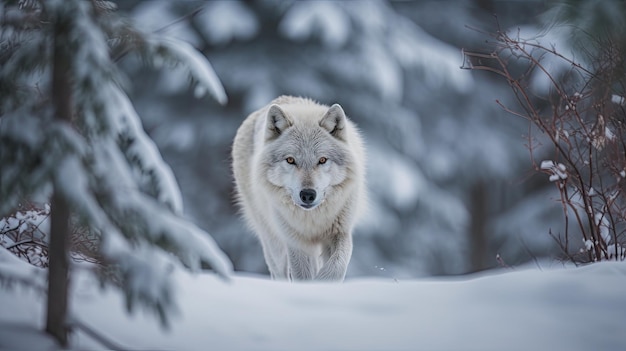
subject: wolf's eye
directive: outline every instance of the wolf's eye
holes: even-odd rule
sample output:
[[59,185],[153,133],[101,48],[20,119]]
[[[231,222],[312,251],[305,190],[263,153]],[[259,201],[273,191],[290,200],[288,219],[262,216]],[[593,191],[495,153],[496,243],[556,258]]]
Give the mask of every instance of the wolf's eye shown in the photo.
[[321,157],[319,160],[319,164],[325,164],[327,162],[327,158],[325,157]]
[[295,159],[292,157],[287,157],[286,160],[287,163],[291,164],[295,164]]

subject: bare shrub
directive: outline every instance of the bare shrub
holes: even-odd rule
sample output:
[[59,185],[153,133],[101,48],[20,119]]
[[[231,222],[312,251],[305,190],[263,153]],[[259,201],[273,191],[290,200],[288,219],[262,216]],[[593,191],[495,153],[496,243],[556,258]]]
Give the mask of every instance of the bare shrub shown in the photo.
[[[50,207],[48,204],[39,204],[23,201],[17,209],[4,218],[0,218],[0,246],[2,246],[20,258],[38,267],[48,268],[48,242]],[[98,253],[99,241],[99,235],[91,231],[76,218],[72,218],[70,225],[71,256],[74,261],[85,261],[95,263],[101,263]]]
[[[539,38],[525,39],[499,30],[488,43],[493,45],[493,52],[485,53],[464,51],[464,69],[494,72],[506,79],[519,103],[517,107],[505,106],[501,101],[496,101],[507,113],[529,120],[528,146],[532,165],[536,171],[547,174],[557,189],[564,216],[564,227],[557,233],[550,232],[561,248],[566,258],[576,263],[626,259],[626,101],[626,49],[612,41],[596,42],[595,47],[584,52],[585,61],[572,58],[569,53],[557,51],[553,46],[542,44]],[[548,89],[541,95],[530,84],[538,79],[547,82]],[[544,155],[547,146],[549,158],[537,163],[536,158],[540,146]]]

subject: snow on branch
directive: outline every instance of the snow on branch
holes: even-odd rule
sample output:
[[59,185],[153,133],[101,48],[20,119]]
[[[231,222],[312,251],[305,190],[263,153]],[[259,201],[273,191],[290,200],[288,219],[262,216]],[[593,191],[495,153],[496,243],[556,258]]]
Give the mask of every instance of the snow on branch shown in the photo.
[[[74,77],[77,83],[76,96],[84,99],[81,108],[84,117],[93,119],[91,127],[103,126],[96,134],[86,133],[87,147],[84,165],[74,162],[74,172],[63,171],[68,178],[84,173],[87,181],[57,184],[66,189],[79,188],[76,184],[83,184],[82,188],[88,188],[79,194],[96,194],[97,198],[92,201],[102,208],[104,215],[91,211],[90,217],[97,222],[105,237],[105,229],[117,228],[131,243],[144,241],[173,253],[188,267],[199,268],[199,261],[209,263],[221,276],[227,276],[230,271],[230,262],[208,235],[179,217],[182,212],[182,203],[180,191],[170,168],[163,160],[155,145],[143,131],[140,120],[127,96],[116,82],[115,68],[108,55],[101,54],[108,49],[102,32],[95,23],[87,23],[91,18],[85,14],[77,19],[73,34],[76,39],[77,50],[74,58]],[[225,102],[226,96],[218,79],[207,60],[188,44],[171,39],[153,36],[145,41],[160,49],[161,55],[187,64],[190,73],[220,101]]]
[[139,117],[126,94],[122,90],[117,81],[121,80],[108,54],[108,47],[102,31],[91,21],[89,15],[76,19],[76,29],[73,33],[76,39],[76,50],[72,66],[76,82],[75,94],[81,118],[78,118],[78,124],[83,126],[83,130],[89,139],[107,137],[116,139],[128,162],[132,167],[135,180],[141,189],[169,206],[171,210],[178,214],[183,212],[182,196],[171,169],[163,160],[156,146],[143,131]]
[[[221,276],[227,276],[231,270],[229,261],[205,232],[182,219],[162,202],[141,191],[133,175],[133,168],[113,138],[103,138],[95,140],[84,140],[83,145],[76,148],[81,150],[82,154],[70,155],[59,162],[55,176],[55,185],[63,192],[75,209],[82,212],[96,228],[100,229],[106,237],[108,231],[122,231],[131,241],[143,238],[149,242],[165,247],[174,253],[189,267],[198,268],[197,260],[209,263]],[[151,160],[151,162],[160,162],[165,165],[153,143],[143,134],[143,141],[154,147],[152,157],[158,157],[159,161]],[[82,139],[79,135],[68,130],[66,137],[70,139]],[[139,123],[132,118],[126,118],[127,123]],[[172,178],[172,186],[178,186]]]
[[84,155],[69,155],[61,160],[54,176],[54,184],[78,215],[85,219],[101,235],[102,245],[100,249],[104,260],[118,269],[123,279],[128,308],[139,302],[157,311],[162,321],[167,324],[167,312],[172,312],[175,307],[169,277],[170,272],[182,263],[193,270],[199,270],[201,262],[205,262],[221,276],[227,278],[232,270],[230,262],[208,234],[178,216],[157,200],[141,192],[134,182],[131,169],[124,156],[112,140],[102,140],[99,144],[88,147]]
[[133,182],[130,168],[123,156],[114,143],[103,141],[98,147],[90,171],[97,182],[92,185],[95,193],[99,194],[101,205],[107,211],[107,215],[119,230],[130,239],[130,245],[134,241],[146,241],[165,248],[179,257],[184,264],[192,269],[200,269],[198,261],[206,262],[219,274],[226,278],[232,269],[229,261],[208,234],[178,216],[153,198],[140,191]]
[[29,195],[35,197],[43,191],[48,183],[63,154],[72,153],[77,153],[85,147],[80,139],[69,126],[51,122],[45,118],[47,111],[39,112],[39,116],[36,116],[29,111],[20,110],[3,116],[0,125],[0,148],[7,152],[0,152],[0,163],[2,167],[0,174],[0,215],[4,215],[14,209],[21,197]]
[[116,121],[114,128],[123,144],[125,156],[130,163],[136,165],[141,177],[140,182],[145,184],[144,188],[150,186],[155,187],[155,194],[158,200],[168,205],[176,214],[182,214],[183,208],[182,196],[174,175],[171,169],[162,158],[155,144],[145,133],[140,123],[140,119],[126,94],[119,89],[110,90],[112,103],[116,108],[110,110],[110,118]]
[[351,33],[350,23],[350,19],[342,8],[337,3],[331,2],[295,2],[284,16],[279,26],[279,30],[283,36],[296,41],[305,41],[318,34],[324,45],[333,48],[338,48],[344,46],[348,40]]
[[3,269],[0,269],[0,283],[10,285],[14,283],[22,284],[33,288],[39,291],[46,291],[47,288],[45,280],[46,270],[34,266],[22,260],[3,247],[0,247],[0,265]]
[[391,27],[388,37],[389,49],[403,67],[413,67],[420,70],[429,86],[442,86],[446,84],[460,93],[469,92],[474,86],[474,81],[471,74],[458,69],[458,53],[456,48],[437,39],[426,32],[409,19],[400,17]]
[[566,166],[561,163],[556,164],[550,160],[545,160],[541,162],[540,169],[545,171],[550,174],[549,180],[552,182],[559,180],[567,180]]
[[182,65],[187,71],[190,76],[196,83],[194,94],[197,98],[203,97],[207,92],[218,101],[222,105],[226,104],[228,99],[224,89],[212,66],[207,59],[188,43],[174,38],[153,35],[146,38],[145,43],[148,51],[152,56],[153,63],[158,66],[165,60]]

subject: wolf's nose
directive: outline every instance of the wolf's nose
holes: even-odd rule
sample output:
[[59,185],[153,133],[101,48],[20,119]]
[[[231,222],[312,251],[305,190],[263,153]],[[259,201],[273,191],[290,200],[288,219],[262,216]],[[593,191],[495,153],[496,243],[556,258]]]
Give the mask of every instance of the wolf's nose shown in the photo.
[[310,204],[314,202],[316,197],[316,191],[313,189],[302,189],[300,193],[300,197],[301,201],[305,204]]

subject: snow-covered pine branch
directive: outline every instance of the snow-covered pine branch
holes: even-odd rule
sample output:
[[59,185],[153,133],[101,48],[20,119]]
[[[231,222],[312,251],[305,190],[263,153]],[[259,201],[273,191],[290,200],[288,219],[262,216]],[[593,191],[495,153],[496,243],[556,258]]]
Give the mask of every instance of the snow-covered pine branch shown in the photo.
[[[111,58],[109,44],[125,34],[114,31],[129,28],[95,10],[91,1],[44,1],[42,11],[35,13],[41,17],[42,28],[14,38],[19,45],[1,58],[0,78],[2,91],[26,91],[22,94],[11,93],[1,102],[0,127],[0,199],[0,218],[14,209],[22,197],[46,196],[52,188],[65,199],[74,213],[100,237],[103,260],[118,272],[130,307],[138,302],[154,309],[164,322],[174,306],[174,298],[169,279],[171,270],[183,267],[197,271],[205,262],[222,277],[227,277],[232,269],[231,263],[208,234],[182,217],[183,206],[180,191],[171,169],[163,160],[156,146],[143,130],[140,120],[122,86],[123,79]],[[135,31],[146,54],[182,63],[198,84],[196,94],[204,88],[222,104],[227,100],[224,90],[207,60],[190,46],[161,36],[141,37],[141,33]],[[61,44],[68,62],[74,113],[71,124],[55,119],[48,88],[52,57],[50,45],[55,39],[52,24],[61,22],[66,26],[68,39]],[[28,65],[19,65],[27,58]]]
[[153,52],[153,62],[158,66],[160,60],[169,61],[181,65],[185,68],[189,75],[195,82],[194,95],[198,98],[203,97],[207,92],[216,100],[221,104],[227,103],[227,97],[225,91],[209,61],[189,44],[183,41],[158,35],[153,35],[148,37],[146,42],[149,52]]
[[165,65],[182,68],[190,80],[195,84],[194,91],[195,98],[203,98],[207,93],[219,103],[223,105],[227,103],[228,99],[222,84],[209,61],[189,43],[157,32],[151,33],[142,32],[126,23],[120,23],[107,29],[123,33],[117,33],[114,42],[117,55],[115,59],[119,59],[129,51],[134,51],[140,54],[144,60],[159,68]]

